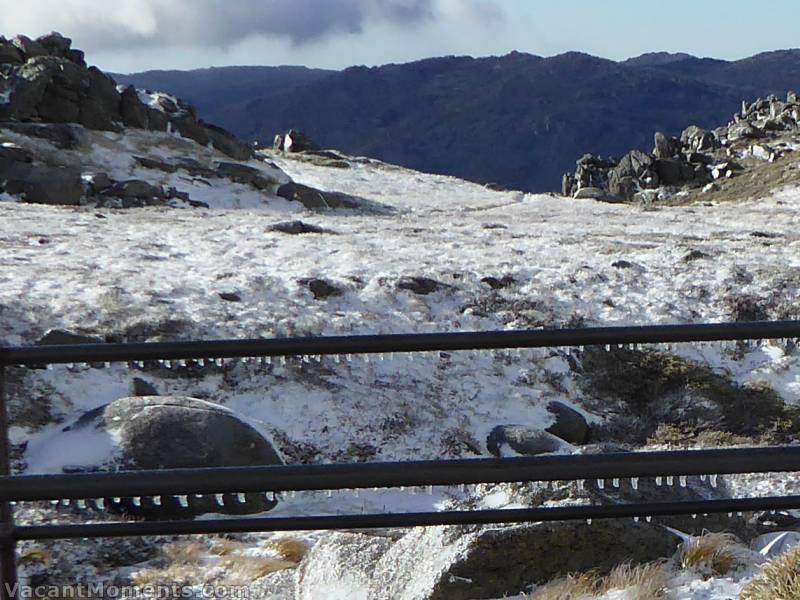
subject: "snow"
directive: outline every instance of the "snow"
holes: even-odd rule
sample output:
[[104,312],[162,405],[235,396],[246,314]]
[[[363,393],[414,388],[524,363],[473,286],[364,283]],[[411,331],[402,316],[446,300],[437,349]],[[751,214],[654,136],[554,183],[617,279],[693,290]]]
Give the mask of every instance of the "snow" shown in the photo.
[[[392,207],[393,212],[371,216],[352,211],[318,213],[230,181],[212,178],[205,183],[183,171],[171,174],[140,168],[131,157],[141,154],[166,160],[188,155],[209,166],[225,157],[167,133],[138,132],[134,134],[92,133],[92,152],[79,157],[85,171],[173,186],[210,205],[209,210],[64,208],[14,203],[7,194],[0,195],[0,339],[9,344],[32,343],[49,327],[118,335],[145,325],[158,332],[160,322],[177,324],[177,338],[227,338],[516,329],[547,326],[656,324],[729,321],[731,298],[747,296],[764,299],[772,316],[790,314],[800,286],[800,188],[790,187],[765,199],[708,206],[638,208],[542,195],[490,191],[472,183],[365,161],[352,161],[350,169],[331,169],[278,157],[278,171],[260,159],[247,163],[279,179],[282,171],[300,183],[356,195]],[[576,407],[594,422],[603,420],[580,407],[581,395],[564,348],[515,352],[453,352],[317,361],[292,360],[264,367],[238,362],[195,378],[117,365],[107,369],[58,366],[28,374],[32,393],[48,398],[55,425],[43,428],[16,426],[13,439],[28,438],[23,458],[29,472],[52,473],[67,465],[96,463],[114,451],[114,440],[97,432],[89,438],[61,430],[84,412],[129,393],[133,376],[145,377],[163,394],[186,395],[222,404],[242,415],[279,444],[279,433],[298,447],[311,447],[316,461],[393,460],[475,456],[459,440],[471,440],[486,457],[485,437],[496,424],[551,425],[546,404],[555,399]],[[743,357],[721,344],[675,345],[678,355],[713,365],[740,383],[768,381],[787,402],[800,404],[799,352],[792,346],[771,342],[751,346]],[[413,490],[287,494],[270,516],[441,509],[464,495],[456,489]],[[745,576],[707,580],[685,574],[672,582],[675,597],[719,600],[737,595]],[[725,477],[732,495],[799,493],[800,481],[793,474]],[[292,236],[269,230],[275,222],[295,218],[324,227],[332,234]],[[395,287],[401,276],[426,276],[447,285],[424,297]],[[343,289],[341,296],[317,301],[300,280],[318,276]],[[479,500],[484,508],[518,507],[512,495],[497,488]],[[494,292],[480,279],[513,275],[516,285]],[[218,295],[235,290],[242,302],[225,302]],[[693,249],[711,257],[687,262],[684,258]],[[779,239],[754,238],[755,230],[776,233]],[[636,265],[631,269],[612,266],[621,259]]]

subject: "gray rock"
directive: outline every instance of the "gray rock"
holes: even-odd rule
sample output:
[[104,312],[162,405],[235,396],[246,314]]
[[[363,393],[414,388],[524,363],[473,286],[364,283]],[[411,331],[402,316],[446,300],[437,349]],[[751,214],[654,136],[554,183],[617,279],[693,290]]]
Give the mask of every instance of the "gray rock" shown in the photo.
[[331,596],[334,589],[338,598],[367,598],[373,586],[373,570],[380,559],[391,547],[394,541],[389,538],[380,536],[356,533],[331,533],[320,538],[307,555],[297,570],[297,600],[316,600]]
[[134,160],[141,166],[148,169],[158,170],[167,173],[174,173],[179,169],[178,165],[166,162],[159,159],[141,156],[133,156]]
[[39,37],[34,41],[46,51],[48,55],[60,57],[64,58],[68,58],[68,54],[71,48],[72,40],[63,36],[57,32],[53,32]]
[[487,437],[486,443],[488,451],[496,457],[502,457],[506,446],[519,454],[531,456],[555,452],[564,453],[570,453],[572,449],[564,440],[546,431],[530,428],[523,425],[500,425],[493,428]]
[[426,295],[443,289],[449,286],[430,278],[415,276],[403,276],[398,281],[396,285],[397,289],[405,290],[420,295]]
[[48,51],[41,43],[23,35],[17,35],[12,39],[12,44],[20,50],[27,59],[37,57],[48,56]]
[[268,230],[292,235],[309,234],[315,234],[332,233],[321,227],[303,222],[304,221],[294,220],[296,221],[279,222],[268,227]]
[[657,131],[654,136],[654,149],[653,153],[656,158],[661,159],[671,159],[679,153],[681,149],[681,145],[680,140]]
[[391,547],[378,562],[374,574],[374,584],[368,600],[469,600],[477,598],[497,598],[517,595],[536,584],[542,584],[559,575],[596,570],[603,574],[622,563],[643,563],[672,556],[682,538],[660,526],[621,520],[600,520],[591,525],[581,522],[541,523],[508,527],[465,528],[455,527],[431,527],[412,530]]
[[99,344],[103,344],[105,340],[96,336],[81,334],[62,329],[50,329],[40,338],[36,341],[36,345],[44,346],[53,345]]
[[100,193],[112,187],[115,182],[111,179],[107,173],[101,172],[84,175],[84,180],[89,184],[90,190],[94,193]]
[[227,131],[219,127],[204,122],[201,120],[198,121],[199,126],[203,128],[206,138],[210,141],[214,148],[235,160],[246,161],[251,159],[254,155],[254,151],[253,147],[243,142]]
[[324,300],[333,297],[342,295],[343,291],[339,288],[322,279],[316,278],[300,279],[298,283],[309,288],[315,299],[320,300]]
[[280,186],[276,192],[278,196],[291,201],[300,202],[306,209],[313,210],[344,209],[355,209],[362,208],[362,203],[357,199],[347,194],[339,192],[332,192],[319,190],[305,185],[293,182],[289,182]]
[[164,197],[163,189],[159,186],[155,186],[145,181],[135,179],[116,183],[105,193],[123,198],[150,199],[160,199]]
[[571,444],[575,444],[579,445],[584,444],[588,441],[590,433],[590,428],[586,420],[581,413],[561,402],[557,401],[552,401],[547,404],[546,410],[555,416],[556,420],[551,426],[544,430]]
[[693,125],[684,130],[681,135],[681,142],[684,146],[688,147],[690,151],[703,152],[714,151],[719,145],[718,140],[714,133]]
[[240,163],[222,162],[217,165],[215,172],[215,176],[228,179],[234,182],[250,185],[260,190],[268,190],[275,189],[281,184],[278,180],[268,175],[264,172],[254,167]]
[[160,395],[154,385],[143,379],[135,376],[132,381],[132,397],[153,396],[158,396]]
[[0,36],[0,64],[19,64],[23,63],[25,59],[22,51],[11,42]]
[[4,122],[0,127],[29,137],[33,137],[45,140],[51,143],[58,148],[63,149],[74,149],[83,145],[85,141],[85,130],[81,127],[73,124],[53,123],[36,123],[14,122]]
[[764,137],[763,131],[745,121],[741,121],[732,125],[728,128],[728,139],[731,141],[735,141],[743,139],[759,139]]
[[134,86],[127,86],[120,95],[120,114],[123,122],[126,126],[144,129],[149,128],[149,114],[146,106],[142,103]]
[[602,199],[607,196],[606,191],[602,189],[597,187],[583,187],[576,190],[573,196],[576,199]]
[[682,161],[670,159],[657,159],[655,162],[655,167],[658,178],[661,185],[673,186],[682,184],[693,180],[695,176],[694,169],[690,164]]
[[0,180],[5,180],[4,190],[10,194],[19,196],[29,203],[72,206],[80,204],[85,194],[85,188],[79,172],[76,168],[66,167],[47,167],[24,162],[0,160]]
[[88,88],[85,97],[80,100],[80,123],[91,129],[100,130],[119,130],[119,124],[122,120],[121,109],[121,97],[117,90],[115,81],[95,67],[90,67],[87,71]]
[[242,299],[239,293],[233,292],[219,292],[218,295],[222,300],[230,302],[241,302]]
[[[91,428],[106,433],[119,444],[103,465],[81,465],[87,469],[161,469],[275,465],[283,463],[270,443],[254,428],[235,413],[221,406],[193,398],[166,396],[144,396],[123,398],[88,412],[63,431],[78,431]],[[188,507],[181,506],[175,498],[164,497],[159,507],[150,498],[137,506],[125,499],[118,503],[106,503],[111,511],[117,510],[146,516],[189,515],[211,512],[223,512],[231,514],[247,514],[269,510],[277,504],[260,493],[246,493],[243,503],[235,494],[224,494],[223,506],[219,506],[213,496],[189,497]]]
[[0,161],[19,162],[29,163],[33,162],[33,156],[31,152],[15,144],[9,143],[2,143],[0,146]]

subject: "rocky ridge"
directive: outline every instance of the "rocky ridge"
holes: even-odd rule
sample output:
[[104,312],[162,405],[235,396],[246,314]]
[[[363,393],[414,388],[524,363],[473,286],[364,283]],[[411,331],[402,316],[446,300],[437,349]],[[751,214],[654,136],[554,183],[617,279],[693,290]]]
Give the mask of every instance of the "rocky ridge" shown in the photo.
[[788,92],[785,102],[773,95],[750,103],[743,102],[741,109],[726,126],[709,130],[693,125],[685,129],[678,138],[659,132],[654,133],[654,149],[649,153],[635,148],[619,160],[587,154],[578,159],[575,174],[565,173],[562,180],[562,195],[577,198],[590,198],[611,202],[650,201],[688,194],[688,190],[701,188],[704,193],[719,190],[719,181],[733,178],[760,162],[773,163],[784,156],[797,150],[797,140],[800,133],[800,101],[796,92]]

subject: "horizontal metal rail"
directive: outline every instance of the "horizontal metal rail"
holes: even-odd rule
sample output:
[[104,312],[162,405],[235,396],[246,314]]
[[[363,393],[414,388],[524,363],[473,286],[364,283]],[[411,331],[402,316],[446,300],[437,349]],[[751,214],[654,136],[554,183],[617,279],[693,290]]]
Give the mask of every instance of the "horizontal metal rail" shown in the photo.
[[185,521],[123,522],[65,525],[17,526],[13,531],[14,540],[28,540],[166,535],[292,531],[392,528],[425,526],[563,521],[593,519],[643,518],[676,515],[694,515],[743,512],[788,510],[800,508],[800,496],[789,496],[669,503],[570,506],[549,508],[404,513],[272,518],[240,518]]
[[228,340],[201,342],[172,342],[121,344],[92,344],[10,347],[0,348],[0,366],[106,362],[223,358],[394,353],[518,348],[573,347],[599,345],[668,343],[793,338],[800,338],[800,321],[763,322],[614,327],[540,330],[377,335]]
[[563,455],[492,459],[341,464],[211,468],[0,477],[0,501],[21,501],[194,494],[301,491],[310,490],[381,488],[532,481],[559,481],[666,476],[685,476],[769,472],[800,472],[800,446],[630,453],[591,455]]

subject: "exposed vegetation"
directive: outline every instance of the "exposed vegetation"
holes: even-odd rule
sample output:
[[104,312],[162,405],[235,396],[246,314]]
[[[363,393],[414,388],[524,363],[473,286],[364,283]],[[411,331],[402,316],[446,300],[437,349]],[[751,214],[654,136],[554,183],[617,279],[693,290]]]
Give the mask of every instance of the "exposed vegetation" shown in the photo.
[[692,538],[683,543],[679,551],[678,562],[682,569],[688,569],[699,573],[706,577],[719,577],[729,573],[743,564],[747,556],[747,550],[735,536],[725,533],[713,533],[707,532],[700,536]]
[[592,348],[585,351],[582,363],[582,372],[586,389],[595,399],[593,409],[610,414],[610,424],[602,434],[607,438],[642,443],[655,435],[661,425],[670,425],[687,436],[698,436],[707,431],[709,439],[723,440],[726,433],[736,439],[747,438],[768,443],[783,443],[793,441],[800,431],[800,410],[786,404],[768,384],[739,385],[724,374],[715,371],[705,365],[696,364],[667,352]]
[[627,598],[634,600],[661,600],[666,598],[668,576],[665,565],[661,563],[650,563],[634,566],[624,564],[617,567],[604,577],[594,573],[574,574],[551,582],[540,588],[529,596],[529,600],[583,600],[588,596],[601,595],[613,590],[627,590]]
[[770,561],[763,566],[761,574],[744,587],[738,600],[800,600],[800,546],[796,546],[784,554]]

